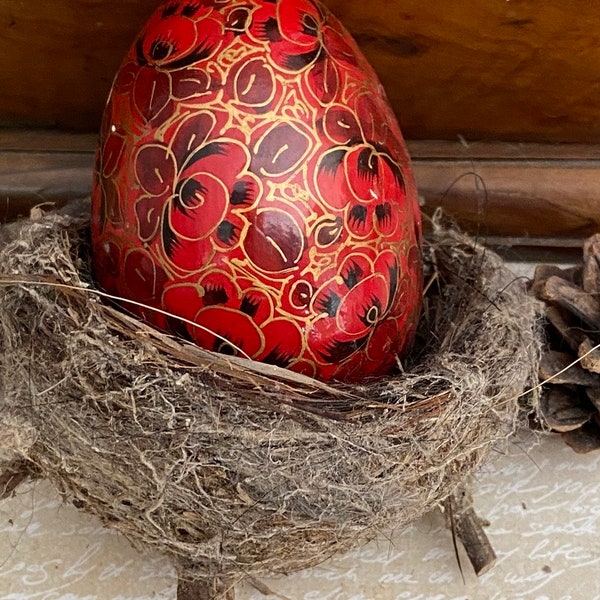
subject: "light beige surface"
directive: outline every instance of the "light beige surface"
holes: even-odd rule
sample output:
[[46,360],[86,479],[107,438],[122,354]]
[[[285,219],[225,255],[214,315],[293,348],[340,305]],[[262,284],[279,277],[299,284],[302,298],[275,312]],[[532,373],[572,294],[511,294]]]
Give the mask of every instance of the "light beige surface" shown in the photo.
[[[493,571],[477,580],[462,552],[464,579],[459,570],[450,535],[440,514],[430,514],[404,531],[382,532],[380,540],[311,570],[285,578],[264,581],[271,589],[292,600],[580,600],[600,600],[600,453],[578,457],[555,436],[533,446],[530,434],[522,433],[511,440],[507,452],[494,458],[477,477],[475,499],[478,512],[489,520],[488,534],[500,558]],[[21,487],[13,498],[0,503],[0,600],[175,600],[176,592],[174,573],[168,561],[159,556],[141,556],[124,538],[104,528],[94,519],[62,503],[47,483]],[[266,597],[250,587],[240,586],[237,593],[238,600],[262,600]]]

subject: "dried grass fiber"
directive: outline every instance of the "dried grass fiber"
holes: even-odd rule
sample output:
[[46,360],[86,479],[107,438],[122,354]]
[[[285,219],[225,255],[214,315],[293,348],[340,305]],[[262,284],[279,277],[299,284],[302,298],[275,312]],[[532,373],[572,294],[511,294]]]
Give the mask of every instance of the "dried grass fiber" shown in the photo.
[[403,527],[447,498],[513,431],[518,408],[517,396],[536,381],[538,346],[534,305],[523,283],[506,270],[500,258],[465,236],[437,224],[425,251],[426,281],[430,281],[416,352],[405,373],[363,386],[325,385],[280,369],[210,353],[151,329],[114,308],[94,293],[89,273],[87,203],[0,228],[0,460],[26,460],[79,507],[98,516],[143,548],[156,548],[172,557],[183,578],[233,581],[243,576],[291,572],[310,566],[392,528]]

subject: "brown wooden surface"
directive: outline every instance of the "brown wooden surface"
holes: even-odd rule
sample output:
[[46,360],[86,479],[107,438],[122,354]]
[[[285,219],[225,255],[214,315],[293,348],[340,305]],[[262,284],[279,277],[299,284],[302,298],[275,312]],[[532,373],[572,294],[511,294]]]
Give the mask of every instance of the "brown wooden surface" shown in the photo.
[[[535,246],[579,249],[584,238],[600,231],[600,145],[563,144],[557,145],[497,143],[464,145],[459,143],[410,141],[408,145],[425,214],[430,216],[440,206],[468,232],[487,238],[489,244],[507,246]],[[88,195],[91,188],[96,136],[87,134],[0,129],[0,221],[27,214],[31,207],[45,201],[61,202]]]
[[413,159],[418,187],[428,214],[440,205],[448,213],[455,216],[463,227],[472,232],[491,236],[582,238],[600,231],[600,146],[520,144],[474,144],[466,147],[461,144],[444,143],[412,142],[409,146]]
[[[526,141],[600,142],[600,8],[597,3],[578,0],[455,0],[441,3],[418,0],[324,0],[352,32],[381,77],[407,137],[414,139],[477,139],[481,138]],[[0,82],[0,123],[35,123],[96,132],[110,82],[128,46],[159,0],[46,0],[42,2],[0,1]]]
[[27,214],[33,206],[46,202],[55,203],[58,207],[71,199],[85,197],[91,192],[96,136],[92,135],[22,130],[0,130],[0,222],[8,221]]
[[100,116],[114,75],[132,39],[158,4],[159,0],[45,0],[36,2],[17,0],[1,0],[0,5],[0,79],[2,89],[0,95],[0,122],[11,124],[39,124],[92,131],[98,130]]

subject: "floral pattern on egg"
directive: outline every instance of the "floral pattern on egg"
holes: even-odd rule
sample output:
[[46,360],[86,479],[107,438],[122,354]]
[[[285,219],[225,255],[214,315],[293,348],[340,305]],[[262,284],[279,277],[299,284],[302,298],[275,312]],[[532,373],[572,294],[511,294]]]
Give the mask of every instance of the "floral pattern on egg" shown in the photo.
[[133,45],[115,79],[104,115],[92,199],[93,272],[99,285],[109,293],[147,305],[123,305],[157,327],[185,337],[211,350],[250,357],[327,380],[353,381],[388,374],[412,343],[420,307],[420,215],[410,163],[399,129],[376,76],[348,33],[328,10],[313,0],[194,0],[166,2],[154,13]]

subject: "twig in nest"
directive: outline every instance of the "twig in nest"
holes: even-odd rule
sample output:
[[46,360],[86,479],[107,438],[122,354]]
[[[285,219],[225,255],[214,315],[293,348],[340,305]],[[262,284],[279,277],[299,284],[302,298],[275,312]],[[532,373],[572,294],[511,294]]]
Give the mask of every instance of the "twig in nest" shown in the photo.
[[[486,573],[494,566],[497,557],[492,546],[483,529],[481,520],[474,511],[471,494],[464,487],[460,487],[446,500],[445,505],[454,541],[457,537],[462,543],[476,574],[480,576]],[[460,559],[457,552],[458,564],[462,574]]]
[[187,581],[179,579],[177,590],[177,600],[235,600],[235,592],[233,584],[225,585],[219,580],[215,580],[208,582],[206,580],[194,581]]
[[291,600],[290,598],[277,593],[272,590],[265,584],[261,581],[251,576],[247,578],[248,583],[253,587],[259,592],[265,596],[271,596],[276,598],[280,600]]

